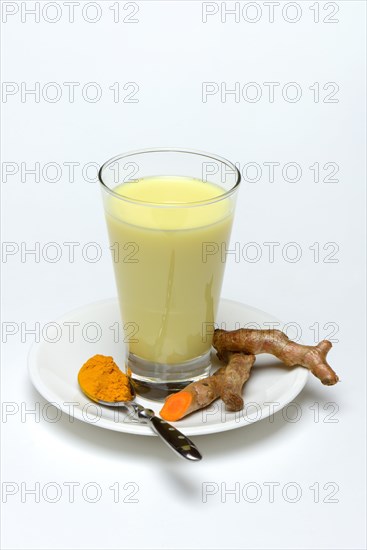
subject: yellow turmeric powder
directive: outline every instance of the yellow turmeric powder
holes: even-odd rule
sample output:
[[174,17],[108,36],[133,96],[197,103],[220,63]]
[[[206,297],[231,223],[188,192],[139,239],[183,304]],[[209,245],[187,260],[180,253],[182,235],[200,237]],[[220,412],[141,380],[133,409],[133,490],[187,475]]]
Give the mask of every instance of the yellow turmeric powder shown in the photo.
[[105,401],[114,402],[131,400],[133,397],[130,386],[128,376],[122,372],[110,356],[96,355],[88,360],[81,368],[78,375],[78,382],[85,392],[90,398]]

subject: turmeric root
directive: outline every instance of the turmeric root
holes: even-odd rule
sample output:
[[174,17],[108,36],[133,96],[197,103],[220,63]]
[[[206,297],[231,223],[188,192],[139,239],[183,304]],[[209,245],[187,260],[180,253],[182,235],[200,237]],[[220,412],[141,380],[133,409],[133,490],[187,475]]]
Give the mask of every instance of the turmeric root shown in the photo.
[[219,397],[221,397],[229,411],[238,411],[243,408],[242,387],[249,378],[251,369],[255,361],[255,356],[242,353],[230,353],[225,353],[225,357],[228,362],[227,366],[219,368],[213,375],[206,378],[190,384],[183,390],[175,394],[168,396],[160,412],[161,417],[168,421],[177,421],[190,413],[203,408]]
[[307,368],[325,385],[333,385],[337,383],[339,379],[335,372],[331,369],[326,360],[326,355],[333,345],[327,340],[323,340],[315,346],[308,346],[299,344],[292,341],[282,331],[276,330],[272,330],[240,329],[232,331],[218,330],[214,331],[213,345],[217,351],[218,358],[224,360],[228,352],[241,352],[247,354],[255,354],[268,353],[274,355],[288,367],[299,366]]
[[326,361],[326,355],[333,345],[325,339],[315,346],[307,346],[291,341],[282,331],[274,330],[241,329],[232,331],[218,330],[214,332],[213,343],[219,359],[228,363],[225,367],[218,369],[215,374],[205,379],[190,384],[183,390],[175,394],[168,396],[160,413],[161,417],[168,421],[177,421],[192,412],[203,408],[219,397],[221,397],[229,411],[238,411],[243,408],[242,387],[248,379],[257,354],[266,353],[272,354],[284,363],[287,367],[300,366],[308,369],[326,385],[333,385],[337,383],[339,378]]

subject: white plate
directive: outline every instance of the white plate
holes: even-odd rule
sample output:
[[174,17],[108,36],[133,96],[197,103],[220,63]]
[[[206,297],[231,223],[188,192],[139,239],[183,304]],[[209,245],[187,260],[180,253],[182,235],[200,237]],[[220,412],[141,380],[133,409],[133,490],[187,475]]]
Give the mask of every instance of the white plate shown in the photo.
[[[111,355],[120,367],[123,367],[124,348],[122,327],[117,299],[112,299],[91,304],[67,314],[49,325],[42,342],[33,346],[29,356],[29,371],[32,382],[41,395],[64,412],[78,419],[106,429],[141,435],[155,435],[149,427],[139,423],[128,417],[122,409],[109,409],[90,402],[78,388],[77,375],[80,368],[87,359],[95,354]],[[192,414],[175,424],[185,435],[200,435],[214,433],[238,428],[260,420],[281,409],[298,395],[306,383],[308,371],[301,367],[289,369],[281,365],[278,360],[269,355],[262,355],[257,357],[254,369],[244,388],[245,410],[235,413],[226,412],[222,402],[218,400],[206,409]],[[223,299],[220,303],[218,318],[218,327],[230,330],[246,326],[250,328],[269,328],[269,322],[279,322],[273,316],[252,307],[232,301]],[[159,413],[162,403],[138,397],[137,401]],[[212,358],[213,368],[220,365],[213,351]],[[282,328],[280,323],[274,328]]]

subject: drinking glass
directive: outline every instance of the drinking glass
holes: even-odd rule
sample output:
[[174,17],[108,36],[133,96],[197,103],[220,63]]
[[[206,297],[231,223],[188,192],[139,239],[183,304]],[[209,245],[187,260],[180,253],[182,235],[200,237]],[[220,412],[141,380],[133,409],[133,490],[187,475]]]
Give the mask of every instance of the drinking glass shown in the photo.
[[138,393],[147,394],[153,398],[159,398],[209,374],[212,335],[220,294],[237,193],[240,181],[240,174],[235,165],[221,157],[197,151],[176,149],[147,149],[119,155],[109,160],[101,167],[99,175],[116,279],[121,314],[125,331],[126,363]]

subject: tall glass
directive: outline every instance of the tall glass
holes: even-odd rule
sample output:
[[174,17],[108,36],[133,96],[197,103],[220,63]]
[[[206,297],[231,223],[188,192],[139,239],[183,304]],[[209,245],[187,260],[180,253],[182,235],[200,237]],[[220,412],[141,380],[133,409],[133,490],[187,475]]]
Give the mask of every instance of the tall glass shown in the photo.
[[219,300],[225,264],[225,253],[230,236],[240,175],[236,167],[228,161],[216,156],[190,150],[166,149],[148,149],[120,155],[109,160],[101,168],[99,174],[112,253],[122,318],[129,337],[126,361],[138,391],[153,397],[161,397],[207,375],[210,369],[211,338],[207,336],[212,332]]

